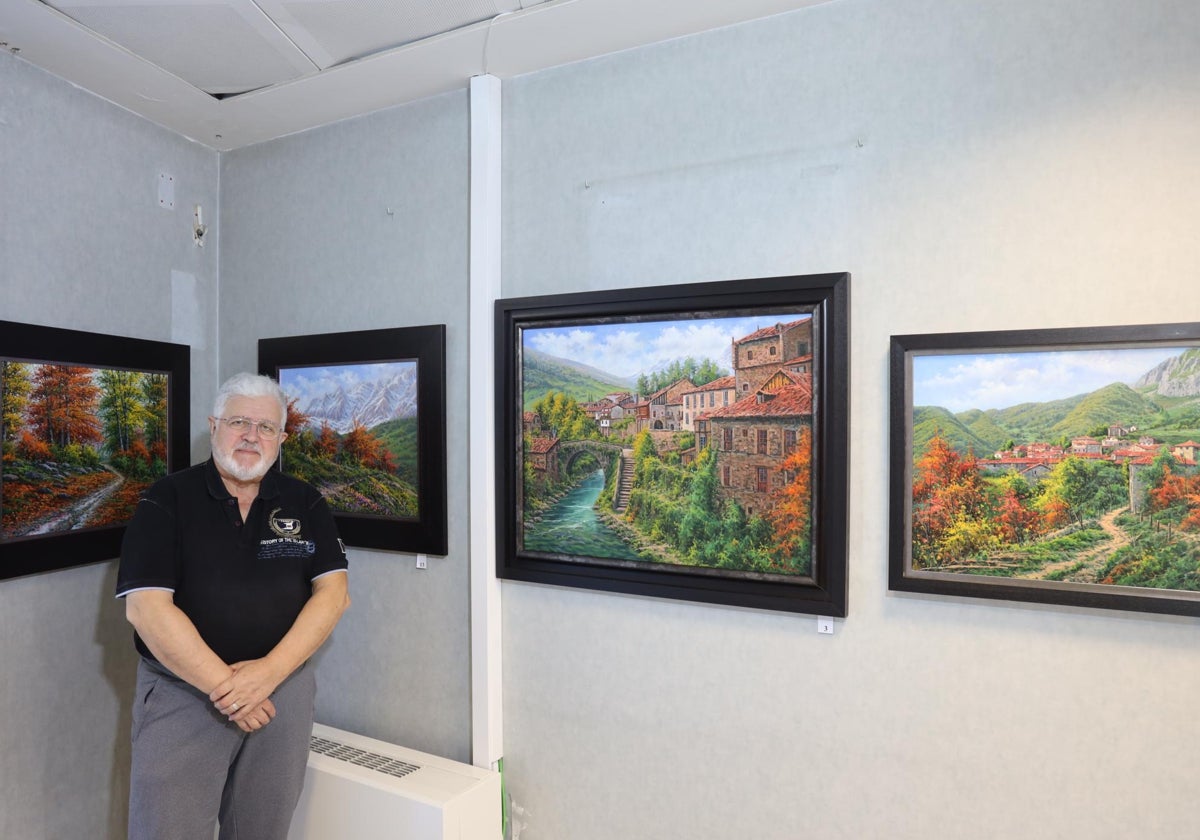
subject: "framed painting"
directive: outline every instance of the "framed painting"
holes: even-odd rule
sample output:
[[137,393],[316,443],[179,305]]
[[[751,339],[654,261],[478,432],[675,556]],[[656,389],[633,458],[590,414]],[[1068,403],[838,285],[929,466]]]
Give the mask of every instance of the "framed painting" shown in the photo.
[[890,588],[894,590],[1200,616],[1200,323],[1162,325],[893,336],[891,340],[891,505]]
[[258,342],[260,372],[277,378],[290,400],[286,428],[288,435],[282,446],[279,467],[284,472],[306,480],[319,489],[334,513],[342,539],[348,544],[375,549],[444,555],[447,549],[445,325],[424,326],[262,339]]
[[49,571],[118,557],[123,532],[142,491],[159,477],[189,464],[189,348],[183,345],[42,326],[0,321],[0,579]]
[[693,601],[834,616],[846,615],[846,529],[849,276],[842,274],[766,278],[501,300],[496,304],[499,577]]

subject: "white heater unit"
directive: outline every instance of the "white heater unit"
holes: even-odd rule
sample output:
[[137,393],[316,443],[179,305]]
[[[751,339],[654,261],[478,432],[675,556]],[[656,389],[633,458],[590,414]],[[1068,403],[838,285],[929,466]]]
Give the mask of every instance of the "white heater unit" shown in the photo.
[[502,833],[501,783],[498,773],[319,724],[314,725],[304,788],[291,825],[289,840],[500,840]]

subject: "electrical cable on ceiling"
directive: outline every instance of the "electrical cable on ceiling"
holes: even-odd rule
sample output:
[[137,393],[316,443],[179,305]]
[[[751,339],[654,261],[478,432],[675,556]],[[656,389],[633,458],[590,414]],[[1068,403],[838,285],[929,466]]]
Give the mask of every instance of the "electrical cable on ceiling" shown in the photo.
[[494,17],[490,19],[485,35],[485,39],[483,47],[481,65],[482,63],[482,73],[486,76],[489,72],[489,57],[490,37],[496,21],[503,17],[513,14],[511,11],[498,12]]

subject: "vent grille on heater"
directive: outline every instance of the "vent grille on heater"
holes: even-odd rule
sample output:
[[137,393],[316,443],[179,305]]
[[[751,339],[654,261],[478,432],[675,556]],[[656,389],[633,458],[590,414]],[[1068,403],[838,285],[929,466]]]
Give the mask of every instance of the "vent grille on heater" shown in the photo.
[[314,735],[310,739],[310,751],[400,778],[421,769],[419,766],[394,758],[371,752]]

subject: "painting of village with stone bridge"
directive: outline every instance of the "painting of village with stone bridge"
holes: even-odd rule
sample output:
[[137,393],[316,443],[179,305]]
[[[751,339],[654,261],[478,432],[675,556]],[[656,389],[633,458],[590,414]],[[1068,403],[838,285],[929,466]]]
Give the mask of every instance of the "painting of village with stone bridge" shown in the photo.
[[523,330],[521,351],[522,435],[522,550],[562,559],[595,558],[612,562],[647,562],[796,577],[812,575],[813,329],[811,314],[792,311],[723,318],[644,321]]
[[1184,346],[1135,346],[1041,351],[914,354],[911,360],[910,572],[1030,586],[1075,584],[1094,592],[1125,587],[1200,592],[1200,348]]

